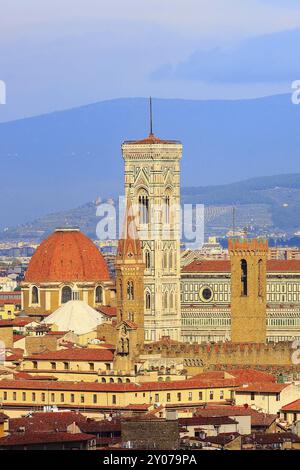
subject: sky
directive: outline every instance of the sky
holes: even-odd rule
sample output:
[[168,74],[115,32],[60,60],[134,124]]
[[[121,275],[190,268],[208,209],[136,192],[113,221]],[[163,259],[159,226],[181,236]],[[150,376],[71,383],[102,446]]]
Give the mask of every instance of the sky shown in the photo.
[[232,99],[249,98],[291,92],[291,82],[300,78],[300,67],[298,47],[300,36],[300,0],[42,0],[1,0],[0,23],[0,79],[6,84],[6,105],[0,105],[0,122],[36,115],[118,97],[138,97],[150,95],[161,98],[216,99]]

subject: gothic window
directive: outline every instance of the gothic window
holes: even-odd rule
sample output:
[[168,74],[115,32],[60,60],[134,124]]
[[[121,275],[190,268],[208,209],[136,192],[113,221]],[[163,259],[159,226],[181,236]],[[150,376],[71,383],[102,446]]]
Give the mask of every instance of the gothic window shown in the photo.
[[61,303],[63,304],[71,300],[72,300],[72,290],[69,286],[65,286],[62,288],[61,295]]
[[147,194],[145,193],[144,193],[140,195],[139,196],[138,200],[139,204],[139,220],[141,224],[148,224],[149,222],[149,199]]
[[96,291],[96,303],[103,303],[103,288],[101,286],[97,286]]
[[166,269],[167,269],[168,265],[168,255],[167,251],[164,252],[163,261],[163,268]]
[[147,291],[145,297],[145,301],[146,309],[150,309],[151,307],[151,296],[150,292]]
[[151,254],[149,250],[148,249],[145,253],[145,261],[146,269],[149,269],[151,266]]
[[247,265],[247,261],[244,259],[242,259],[241,262],[241,295],[243,296],[247,296],[248,284]]
[[169,224],[170,220],[170,198],[168,194],[166,197],[165,195],[165,223],[168,224]]
[[35,286],[33,286],[32,289],[32,304],[38,304],[39,302],[39,292],[37,287]]
[[131,312],[129,312],[128,315],[128,320],[134,322],[134,314]]
[[163,306],[166,310],[168,307],[168,294],[166,291],[163,296]]
[[169,268],[172,269],[173,267],[173,254],[172,250],[170,250],[169,255]]
[[123,292],[122,285],[122,281],[119,282],[120,297],[121,302],[123,299]]
[[174,295],[172,291],[170,294],[169,302],[170,308],[171,309],[173,309],[174,303]]
[[134,298],[134,285],[133,281],[128,281],[127,284],[127,299],[129,300],[133,300]]
[[263,277],[262,273],[263,263],[261,258],[258,262],[258,294],[261,298],[262,295],[263,289]]

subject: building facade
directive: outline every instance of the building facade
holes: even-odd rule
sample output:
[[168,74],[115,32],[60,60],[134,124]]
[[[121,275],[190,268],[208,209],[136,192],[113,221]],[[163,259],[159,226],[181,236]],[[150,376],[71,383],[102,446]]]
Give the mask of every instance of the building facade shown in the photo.
[[130,199],[137,212],[137,225],[139,238],[142,243],[142,248],[145,265],[144,286],[144,295],[145,341],[155,341],[166,335],[176,340],[181,339],[180,287],[180,162],[182,151],[182,144],[177,141],[168,141],[159,139],[150,133],[149,137],[140,141],[128,141],[123,143],[122,150],[125,166],[125,198]]
[[[231,265],[229,260],[202,260],[193,262],[187,266],[183,267],[181,275],[181,303],[182,325],[182,340],[188,342],[227,341],[231,339],[230,331],[231,327]],[[300,260],[267,260],[266,267],[267,271],[266,278],[266,327],[267,341],[277,342],[282,341],[290,341],[300,338]]]

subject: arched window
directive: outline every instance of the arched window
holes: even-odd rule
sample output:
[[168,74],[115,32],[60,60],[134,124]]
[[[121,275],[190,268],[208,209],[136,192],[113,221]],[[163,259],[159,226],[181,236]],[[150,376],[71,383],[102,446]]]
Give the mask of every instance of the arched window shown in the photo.
[[168,308],[168,294],[166,291],[163,296],[163,306],[165,309]]
[[170,223],[170,196],[168,195],[166,196],[165,197],[165,223],[168,224]]
[[258,262],[258,294],[261,298],[263,294],[263,276],[262,272],[263,266],[263,262],[261,258]]
[[247,296],[247,292],[248,288],[247,283],[248,282],[247,275],[247,261],[244,259],[242,259],[241,262],[241,295],[246,296]]
[[172,250],[170,250],[169,255],[169,269],[173,269],[173,254]]
[[121,302],[123,299],[123,290],[122,281],[120,281],[119,284],[120,298]]
[[32,289],[32,304],[39,304],[39,292],[37,287],[35,286],[33,286]]
[[151,295],[149,291],[147,291],[145,297],[145,301],[146,309],[150,309],[151,307]]
[[106,378],[102,378],[101,382],[102,380],[102,383],[106,383]]
[[149,222],[149,198],[146,192],[143,192],[143,193],[139,195],[138,201],[139,205],[139,220],[141,224],[148,224]]
[[167,269],[168,265],[168,255],[167,251],[164,252],[163,261],[163,265],[164,269]]
[[172,291],[170,294],[169,301],[170,310],[171,309],[173,309],[174,303],[174,295]]
[[120,378],[118,378],[117,382],[120,383],[122,383],[122,379]]
[[134,298],[134,285],[133,281],[128,281],[127,284],[127,299],[129,300],[133,300]]
[[103,303],[103,290],[102,286],[97,286],[95,295],[96,299],[96,303]]
[[69,286],[65,286],[62,288],[61,295],[61,303],[63,304],[71,300],[72,300],[72,290]]
[[134,322],[134,313],[130,312],[128,314],[128,320]]
[[151,266],[151,254],[149,250],[148,249],[145,253],[145,263],[146,269],[149,269]]

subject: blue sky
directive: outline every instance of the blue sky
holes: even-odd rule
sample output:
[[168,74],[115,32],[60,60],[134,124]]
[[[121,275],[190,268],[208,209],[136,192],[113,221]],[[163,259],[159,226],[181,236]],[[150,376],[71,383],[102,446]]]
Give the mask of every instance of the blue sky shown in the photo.
[[286,92],[290,92],[291,81],[300,79],[300,71],[298,47],[300,36],[300,2],[295,0],[44,0],[2,0],[0,24],[0,79],[7,83],[7,104],[0,107],[0,122],[76,106],[105,99],[120,97],[147,96],[201,99],[226,99],[249,98]]

